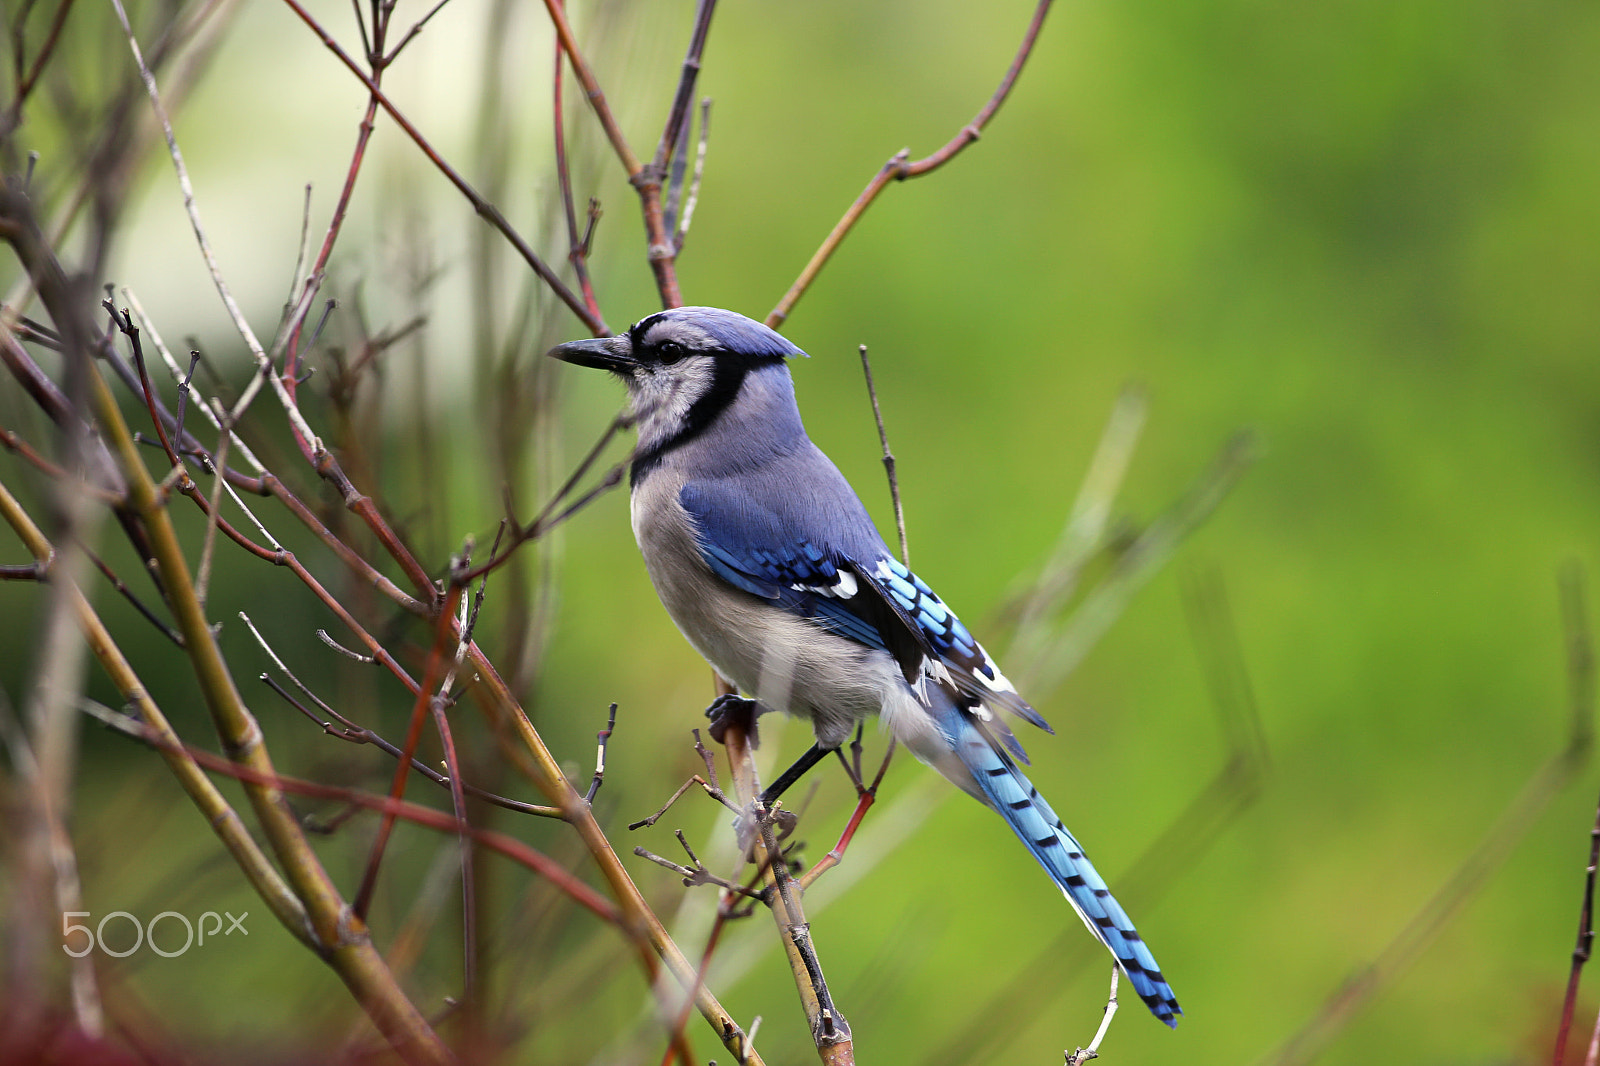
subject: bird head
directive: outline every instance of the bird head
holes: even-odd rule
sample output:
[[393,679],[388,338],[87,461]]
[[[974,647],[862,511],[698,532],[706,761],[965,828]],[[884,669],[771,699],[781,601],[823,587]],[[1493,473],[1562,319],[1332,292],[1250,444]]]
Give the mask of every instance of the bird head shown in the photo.
[[[707,307],[680,307],[650,315],[614,337],[574,341],[555,346],[548,355],[577,365],[606,370],[621,378],[627,386],[639,434],[638,462],[657,461],[664,453],[700,436],[742,396],[752,415],[787,422],[793,409],[793,394],[784,360],[805,353],[770,328],[736,312]],[[766,380],[767,388],[751,390],[744,387],[752,376]],[[797,431],[799,427],[797,412],[792,417]]]
[[691,374],[715,361],[736,364],[770,362],[805,353],[770,328],[736,312],[716,308],[688,306],[671,309],[647,316],[613,337],[573,341],[556,346],[547,354],[573,364],[612,371],[631,386],[647,378]]

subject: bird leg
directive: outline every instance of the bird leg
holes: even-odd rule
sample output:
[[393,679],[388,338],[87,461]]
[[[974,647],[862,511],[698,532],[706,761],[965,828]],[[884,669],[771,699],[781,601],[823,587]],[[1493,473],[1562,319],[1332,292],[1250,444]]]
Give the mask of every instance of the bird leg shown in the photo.
[[[710,722],[707,732],[719,743],[724,743],[727,729],[735,725],[742,726],[751,741],[751,748],[759,747],[755,719],[768,709],[753,700],[734,694],[718,696],[707,709],[705,713]],[[826,748],[814,743],[810,748],[761,793],[762,805],[768,807],[809,770],[829,754],[838,751],[837,747]],[[857,779],[858,791],[861,783]]]
[[763,791],[761,797],[763,805],[768,807],[815,765],[831,753],[837,751],[837,748],[824,748],[818,744],[814,744]]

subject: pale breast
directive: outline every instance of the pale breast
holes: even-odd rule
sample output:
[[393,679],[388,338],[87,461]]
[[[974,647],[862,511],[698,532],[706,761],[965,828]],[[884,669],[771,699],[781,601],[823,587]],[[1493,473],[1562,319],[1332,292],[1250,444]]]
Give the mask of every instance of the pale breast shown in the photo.
[[636,488],[632,500],[632,525],[650,577],[668,614],[693,647],[726,679],[770,708],[811,719],[820,744],[830,747],[844,743],[857,720],[876,714],[904,681],[888,654],[859,645],[729,585],[713,575],[700,556],[691,520],[678,501],[678,479],[660,468]]

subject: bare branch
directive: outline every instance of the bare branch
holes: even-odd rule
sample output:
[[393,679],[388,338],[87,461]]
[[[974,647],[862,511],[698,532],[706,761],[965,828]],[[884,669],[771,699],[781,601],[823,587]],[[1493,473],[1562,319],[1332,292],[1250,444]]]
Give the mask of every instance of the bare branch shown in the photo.
[[859,349],[865,379],[883,453],[882,461],[885,468],[890,490],[901,552],[901,561],[906,567],[910,567],[908,546],[903,506],[898,484],[895,459],[890,448],[877,394],[875,388],[867,346],[862,344]]
[[609,709],[607,726],[597,734],[597,753],[596,766],[590,786],[584,798],[586,803],[592,804],[603,782],[605,773],[607,746],[615,728],[617,712],[617,703],[611,703]]
[[700,115],[700,134],[697,146],[695,162],[686,197],[683,201],[682,214],[675,235],[675,246],[677,251],[681,253],[691,224],[694,211],[697,205],[707,152],[709,139],[709,119],[712,101],[709,97],[702,101]]
[[765,324],[774,329],[781,327],[802,295],[860,217],[889,182],[920,176],[937,169],[978,138],[989,121],[1004,102],[1032,51],[1052,0],[1040,0],[1016,54],[998,88],[974,119],[960,130],[954,138],[934,154],[914,162],[909,161],[909,149],[896,153],[871,180],[826,238],[793,284],[766,319]]
[[554,51],[552,103],[552,119],[555,159],[559,190],[567,229],[569,246],[568,258],[573,268],[585,305],[597,321],[602,319],[589,275],[587,261],[592,233],[599,216],[598,203],[591,199],[587,229],[580,238],[567,152],[565,126],[564,83],[564,50],[558,39]]
[[322,42],[363,84],[383,108],[431,162],[472,205],[477,213],[502,234],[524,260],[560,300],[597,336],[609,335],[610,331],[602,319],[592,314],[583,301],[571,291],[514,229],[495,206],[485,201],[467,181],[443,159],[421,133],[388,98],[379,87],[345,52],[297,0],[284,0]]
[[1110,982],[1110,992],[1101,1022],[1093,1038],[1087,1047],[1080,1048],[1066,1056],[1065,1066],[1081,1066],[1089,1061],[1098,1057],[1098,1049],[1118,1008],[1117,992],[1119,976],[1119,967],[1113,964]]

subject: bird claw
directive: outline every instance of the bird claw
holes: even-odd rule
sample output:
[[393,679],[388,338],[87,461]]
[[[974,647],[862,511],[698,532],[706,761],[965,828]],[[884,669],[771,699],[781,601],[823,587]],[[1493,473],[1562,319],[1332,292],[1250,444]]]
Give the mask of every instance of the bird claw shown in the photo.
[[718,744],[725,744],[725,734],[728,727],[737,725],[743,728],[750,738],[750,747],[755,748],[760,747],[755,723],[760,710],[758,702],[733,694],[727,694],[717,697],[704,713],[709,720],[708,733]]

